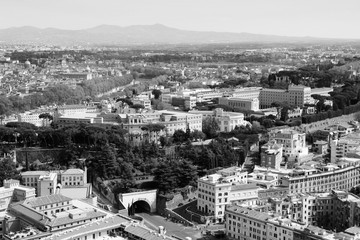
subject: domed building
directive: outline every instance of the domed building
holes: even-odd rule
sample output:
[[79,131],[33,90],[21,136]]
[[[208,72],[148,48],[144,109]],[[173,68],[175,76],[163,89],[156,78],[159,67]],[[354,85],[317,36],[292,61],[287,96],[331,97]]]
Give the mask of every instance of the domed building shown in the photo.
[[31,65],[30,61],[26,60],[28,61],[25,61],[24,66],[25,64],[25,68],[30,68],[31,66]]

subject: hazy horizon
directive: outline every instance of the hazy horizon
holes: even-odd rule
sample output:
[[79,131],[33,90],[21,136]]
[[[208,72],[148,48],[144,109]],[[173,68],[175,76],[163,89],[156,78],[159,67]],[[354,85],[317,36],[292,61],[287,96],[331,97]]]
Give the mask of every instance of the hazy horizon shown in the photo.
[[0,0],[1,18],[0,29],[15,27],[30,26],[41,28],[56,28],[70,30],[77,30],[95,27],[101,25],[113,25],[125,27],[135,25],[146,25],[161,24],[173,28],[195,31],[204,31],[263,34],[283,36],[307,36],[325,38],[337,38],[360,39],[360,32],[356,31],[357,10],[360,5],[360,0],[345,0],[341,1],[327,0],[222,0],[154,0],[150,1],[144,0],[60,0]]

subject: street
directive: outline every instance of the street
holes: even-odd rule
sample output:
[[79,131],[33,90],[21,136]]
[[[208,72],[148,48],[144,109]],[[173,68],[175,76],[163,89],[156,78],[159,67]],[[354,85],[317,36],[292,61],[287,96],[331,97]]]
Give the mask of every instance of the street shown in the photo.
[[145,224],[152,229],[157,230],[159,226],[163,226],[166,229],[167,235],[171,236],[175,236],[184,239],[187,237],[191,237],[193,239],[197,239],[202,237],[201,232],[202,231],[197,229],[194,227],[186,227],[181,224],[174,223],[170,221],[167,221],[164,217],[157,215],[146,213],[138,213],[137,215],[141,216],[144,220]]

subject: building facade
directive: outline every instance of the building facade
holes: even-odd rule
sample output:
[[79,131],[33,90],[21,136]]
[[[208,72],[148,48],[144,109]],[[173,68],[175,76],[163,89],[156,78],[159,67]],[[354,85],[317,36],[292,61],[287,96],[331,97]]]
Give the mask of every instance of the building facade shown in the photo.
[[222,105],[228,106],[233,108],[236,110],[242,110],[255,111],[259,111],[259,100],[256,98],[244,98],[226,97],[221,97],[223,98],[219,98],[219,104]]
[[194,110],[189,113],[200,114],[205,118],[206,117],[212,117],[218,122],[220,129],[221,132],[229,132],[235,129],[236,126],[240,127],[241,126],[251,125],[250,124],[249,122],[244,120],[244,115],[243,113],[235,112],[226,112],[222,110],[224,109],[218,108],[213,111],[200,111]]
[[272,140],[262,146],[260,155],[261,161],[261,167],[277,169],[280,169],[280,165],[283,159],[283,149],[282,145],[276,143],[276,140]]
[[256,199],[257,195],[258,187],[255,185],[247,184],[247,172],[242,172],[241,168],[235,167],[224,169],[214,174],[203,177],[198,180],[198,197],[197,206],[198,210],[204,212],[205,214],[213,216],[213,222],[219,222],[223,221],[224,216],[225,206],[229,205],[233,201],[242,201]]

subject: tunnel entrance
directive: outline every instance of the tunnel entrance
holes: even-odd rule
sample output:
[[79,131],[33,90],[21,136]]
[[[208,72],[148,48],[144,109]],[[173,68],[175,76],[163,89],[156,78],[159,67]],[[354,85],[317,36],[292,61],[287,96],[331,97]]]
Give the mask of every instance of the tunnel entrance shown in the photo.
[[132,207],[133,211],[136,213],[143,213],[141,212],[149,213],[151,212],[151,208],[149,204],[145,201],[143,200],[139,200],[135,202],[134,202],[131,207]]

